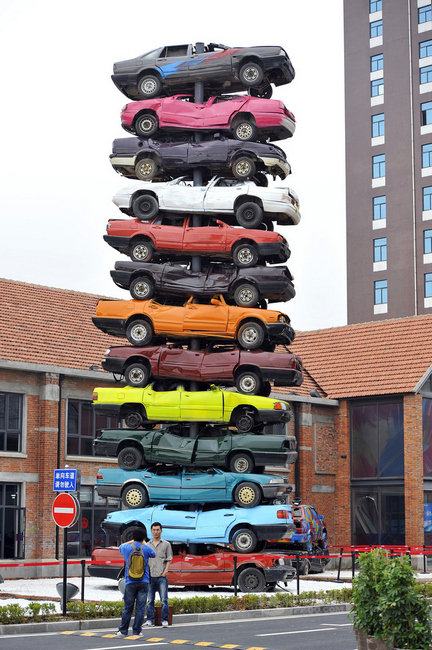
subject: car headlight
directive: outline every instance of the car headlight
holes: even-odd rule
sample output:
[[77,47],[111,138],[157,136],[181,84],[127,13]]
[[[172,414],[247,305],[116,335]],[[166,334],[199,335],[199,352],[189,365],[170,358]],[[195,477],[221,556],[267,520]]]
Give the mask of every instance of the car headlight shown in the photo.
[[277,402],[274,402],[273,408],[277,410],[287,410],[287,404],[283,402],[275,401]]
[[282,314],[281,313],[278,317],[278,321],[280,322],[284,322],[286,321],[286,317]]
[[273,478],[275,479],[270,479],[269,483],[272,484],[282,484],[284,483],[284,479],[280,478]]
[[103,356],[106,357],[108,354],[109,356],[110,350],[110,348],[108,348],[105,352]]

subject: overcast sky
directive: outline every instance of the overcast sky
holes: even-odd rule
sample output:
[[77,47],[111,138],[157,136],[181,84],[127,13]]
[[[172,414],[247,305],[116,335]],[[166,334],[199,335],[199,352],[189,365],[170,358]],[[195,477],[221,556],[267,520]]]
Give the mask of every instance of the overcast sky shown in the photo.
[[287,50],[297,73],[293,83],[275,89],[273,97],[282,100],[298,119],[294,138],[277,143],[284,148],[294,173],[286,181],[300,196],[302,219],[299,226],[280,228],[293,250],[288,266],[295,277],[296,298],[281,308],[290,315],[294,329],[315,329],[346,324],[345,198],[344,151],[343,38],[342,0],[327,3],[320,0],[274,0],[270,3],[196,0],[149,3],[142,0],[90,0],[67,3],[57,0],[2,0],[0,4],[1,116],[0,277],[128,299],[129,293],[116,288],[108,273],[120,255],[103,241],[107,219],[122,216],[110,199],[128,180],[115,173],[108,160],[113,138],[126,136],[120,124],[120,109],[128,101],[110,80],[113,62],[131,58],[162,45],[200,41],[223,43],[230,46],[281,45]]

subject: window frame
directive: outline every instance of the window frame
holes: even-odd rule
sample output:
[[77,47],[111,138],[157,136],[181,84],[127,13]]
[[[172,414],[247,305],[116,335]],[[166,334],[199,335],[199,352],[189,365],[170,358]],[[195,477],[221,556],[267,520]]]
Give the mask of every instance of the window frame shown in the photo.
[[[420,42],[419,45],[419,59],[428,58],[426,57],[432,56],[432,39],[428,39],[428,40]],[[422,50],[426,50],[426,52],[422,54]]]
[[[372,179],[385,178],[386,174],[386,168],[385,170],[386,163],[385,154],[378,154],[373,156],[372,157]],[[382,160],[376,160],[380,158]]]
[[[381,137],[385,137],[385,118],[384,113],[380,113],[371,116],[371,138]],[[374,130],[377,126],[378,133],[374,133]],[[378,120],[377,118],[383,118]]]
[[384,78],[381,78],[377,79],[371,80],[370,85],[371,98],[376,97],[383,96],[384,94]]
[[[372,55],[370,58],[370,72],[375,72],[381,70],[383,70],[384,65],[383,64],[383,53],[378,53],[380,54]],[[376,66],[374,65],[377,64]]]
[[[386,218],[386,210],[387,206],[386,201],[386,195],[380,195],[372,198],[372,207],[373,221],[378,221]],[[379,203],[374,201],[383,198],[384,200]],[[384,216],[382,216],[382,211],[384,211]],[[378,212],[380,216],[375,216]]]
[[432,65],[427,65],[429,66],[420,67],[419,72],[419,84],[422,85],[432,82]]
[[424,297],[427,298],[432,298],[432,272],[430,272],[424,274]]
[[[92,401],[83,399],[68,397],[66,401],[65,415],[66,425],[66,433],[65,437],[66,447],[66,457],[75,456],[90,458],[97,457],[95,451],[93,443],[96,437],[96,432],[100,429],[96,429],[96,417],[106,417],[108,423],[101,428],[119,428],[117,422],[117,418],[108,416],[102,416],[96,413],[92,407],[91,409]],[[91,416],[92,436],[86,436],[81,433],[82,417],[82,409],[84,405],[90,406],[91,410]],[[78,403],[78,418],[77,427],[78,433],[69,433],[69,409],[73,402]],[[69,451],[69,439],[73,440],[77,440],[78,451]],[[91,454],[83,453],[82,448],[83,450],[84,443],[90,441],[91,441]]]
[[[381,305],[388,304],[388,280],[384,279],[385,280],[378,280],[374,281],[374,305]],[[378,294],[381,300],[378,303],[377,298]],[[382,284],[384,285],[385,282],[385,286],[378,287],[377,285]],[[385,294],[385,300],[382,299]]]
[[427,229],[423,231],[423,253],[426,254],[431,254],[432,252],[432,229]]
[[[0,452],[3,454],[11,454],[22,453],[24,444],[24,433],[23,429],[24,417],[24,396],[22,393],[18,393],[11,391],[0,391],[0,397],[4,395],[5,403],[5,418],[4,429],[0,429]],[[8,421],[10,416],[8,408],[10,399],[11,396],[18,397],[18,427],[8,427]],[[8,449],[8,433],[10,439],[17,438],[18,442],[17,449]]]
[[[423,211],[427,211],[432,210],[432,186],[425,186],[423,187],[422,188],[422,209]],[[430,190],[430,192],[425,192],[425,190]],[[425,206],[429,203],[429,207]]]
[[373,20],[370,24],[370,39],[376,38],[383,35],[383,21],[384,20],[381,19],[374,21]]
[[[381,237],[373,240],[373,262],[387,262],[387,237]],[[383,242],[385,243],[378,243]]]
[[[421,154],[422,152],[422,169],[426,169],[432,167],[432,143],[426,143],[422,145]],[[427,150],[426,147],[430,147]],[[429,164],[425,164],[426,161]]]
[[418,24],[421,24],[432,21],[432,4],[428,5],[426,5],[418,8]]

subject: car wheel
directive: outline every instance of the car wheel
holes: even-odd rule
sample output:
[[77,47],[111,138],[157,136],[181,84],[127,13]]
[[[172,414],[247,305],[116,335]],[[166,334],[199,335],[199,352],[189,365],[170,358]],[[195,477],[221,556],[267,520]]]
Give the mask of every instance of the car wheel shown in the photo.
[[233,426],[237,428],[239,432],[243,433],[247,433],[251,431],[255,425],[255,420],[253,414],[248,413],[246,409],[241,409],[233,416],[232,421]]
[[244,268],[251,267],[256,265],[259,259],[257,249],[253,244],[249,244],[248,243],[237,245],[234,249],[233,254],[233,258],[234,262],[237,267]]
[[261,396],[265,397],[269,397],[271,393],[272,389],[271,383],[268,381],[267,381],[263,383],[261,388],[258,393]]
[[237,473],[249,473],[253,472],[254,468],[254,464],[252,458],[246,453],[237,453],[232,456],[229,462],[229,471]]
[[255,184],[260,187],[268,187],[268,178],[265,173],[261,172],[257,172],[253,179],[252,179]]
[[147,385],[149,380],[150,373],[148,369],[144,364],[140,363],[133,363],[127,367],[124,375],[126,383],[130,386],[135,387],[143,387]]
[[258,304],[259,300],[259,292],[257,288],[253,284],[249,283],[244,283],[237,286],[234,292],[234,299],[236,304],[241,307],[254,307]]
[[263,82],[264,74],[262,68],[259,64],[253,61],[251,61],[241,66],[239,73],[239,78],[241,82],[246,86],[257,86]]
[[300,574],[304,576],[310,575],[309,574],[311,566],[310,561],[307,559],[303,559],[305,560],[301,561],[300,568]]
[[234,138],[241,141],[252,141],[256,139],[257,133],[257,128],[251,121],[244,119],[240,119],[235,121],[232,127],[232,133]]
[[152,114],[144,114],[137,117],[134,124],[137,135],[143,137],[150,137],[155,134],[158,130],[159,126],[158,118]]
[[259,88],[255,87],[251,87],[248,92],[249,92],[250,96],[261,98],[269,99],[272,97],[273,93],[273,89],[270,83],[265,85],[259,87]]
[[274,591],[277,584],[278,583],[273,582],[271,583],[267,583],[267,585],[265,591],[268,592],[272,592]]
[[[130,525],[132,526],[127,526],[123,531],[121,535],[121,543],[125,543],[133,540],[133,534],[137,527],[136,525]],[[146,531],[145,527],[141,526],[139,527],[143,529],[143,530],[145,537],[146,540],[147,538]]]
[[154,284],[152,280],[145,276],[134,278],[134,280],[131,283],[129,288],[132,298],[139,300],[147,300],[153,297],[154,293]]
[[238,391],[244,394],[249,395],[253,395],[260,394],[261,383],[262,383],[258,373],[248,370],[246,370],[239,373],[238,374],[235,379],[235,385]]
[[159,206],[158,201],[154,196],[146,194],[142,194],[135,198],[132,203],[132,212],[138,219],[146,221],[151,219],[157,214],[159,210]]
[[135,173],[136,177],[140,180],[147,181],[152,180],[156,175],[158,170],[158,166],[154,159],[150,158],[141,158],[135,165]]
[[248,567],[239,573],[237,582],[239,589],[243,592],[261,592],[265,590],[266,585],[265,578],[261,570],[254,567]]
[[137,319],[129,323],[126,329],[126,337],[131,344],[135,346],[145,346],[149,344],[153,336],[153,330],[151,325],[148,321],[141,319]]
[[159,94],[162,88],[161,82],[157,76],[148,74],[143,76],[139,81],[137,87],[138,93],[141,99],[146,99],[150,98],[155,97]]
[[263,328],[261,324],[251,321],[252,322],[247,322],[242,325],[241,326],[238,332],[237,339],[240,346],[244,349],[250,350],[251,349],[257,349],[261,346],[263,342],[265,337]]
[[245,180],[250,178],[254,176],[256,172],[256,166],[254,161],[250,157],[246,156],[241,156],[234,161],[232,165],[232,172],[235,177],[239,180]]
[[245,228],[259,228],[263,221],[263,211],[260,205],[254,202],[250,201],[242,204],[237,210],[236,215],[237,223],[241,226]]
[[242,482],[236,486],[234,493],[234,500],[236,504],[240,507],[253,507],[257,505],[261,502],[261,492],[259,487],[255,484],[251,482]]
[[132,243],[130,247],[129,254],[131,259],[136,262],[148,262],[152,259],[154,252],[154,248],[153,244],[149,241],[143,240],[137,240]]
[[237,552],[247,553],[254,551],[258,540],[256,535],[253,530],[247,529],[238,529],[231,538],[231,542]]
[[142,465],[144,460],[142,452],[138,448],[130,446],[131,447],[125,447],[119,452],[118,457],[118,463],[121,469],[131,470],[135,470],[139,469]]
[[143,424],[143,417],[140,411],[136,410],[128,409],[123,416],[126,427],[130,429],[136,429]]
[[128,485],[122,492],[122,502],[125,507],[133,509],[145,507],[148,503],[148,497],[147,492],[143,486],[137,483]]

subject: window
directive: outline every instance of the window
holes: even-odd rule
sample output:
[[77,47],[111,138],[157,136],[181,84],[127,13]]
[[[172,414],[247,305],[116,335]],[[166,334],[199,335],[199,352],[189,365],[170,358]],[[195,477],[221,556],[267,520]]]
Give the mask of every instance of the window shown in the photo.
[[372,178],[381,178],[385,177],[385,154],[380,154],[382,155],[377,155],[372,157]]
[[431,254],[432,252],[432,230],[430,229],[429,229],[424,231],[424,245],[423,250],[424,254]]
[[381,484],[368,487],[355,485],[352,489],[352,515],[353,545],[405,545],[405,508],[404,489],[402,485],[396,486],[388,486]]
[[420,68],[420,84],[424,84],[427,83],[432,82],[432,66],[428,66]]
[[374,13],[382,10],[382,0],[369,0],[369,13]]
[[432,5],[426,5],[428,6],[420,7],[418,10],[418,23],[421,24],[432,20]]
[[370,23],[370,38],[374,38],[382,35],[383,33],[383,22],[382,20],[378,20]]
[[386,196],[378,196],[373,198],[373,219],[375,220],[386,219]]
[[376,80],[371,81],[371,97],[374,97],[379,96],[384,94],[384,80],[385,79],[381,78]]
[[20,558],[24,558],[25,509],[20,507],[20,485],[17,483],[0,483],[0,532],[0,558],[5,559]]
[[388,297],[387,280],[374,281],[374,305],[387,304],[388,302]]
[[430,102],[425,102],[421,104],[421,125],[423,126],[427,125],[432,124],[432,101],[428,101]]
[[179,45],[177,46],[169,46],[161,53],[161,57],[177,57],[188,56],[188,45]]
[[0,451],[7,452],[20,452],[22,443],[22,412],[23,396],[19,394],[0,392]]
[[378,262],[387,261],[387,238],[385,237],[383,238],[378,238],[373,241],[373,261]]
[[432,40],[428,40],[419,43],[419,59],[427,57],[432,56]]
[[[72,557],[90,557],[92,549],[96,546],[108,546],[117,544],[116,536],[110,534],[105,535],[101,528],[101,523],[106,517],[108,513],[120,509],[121,506],[120,499],[99,497],[95,488],[88,486],[82,486],[79,493],[80,509],[80,514],[77,522],[69,529],[68,540],[68,554]],[[122,567],[119,564],[119,572]]]
[[428,187],[423,187],[423,211],[432,210],[432,186],[426,186]]
[[85,401],[69,399],[67,411],[67,454],[90,456],[94,455],[93,441],[97,430],[105,428],[117,428],[117,418],[113,417],[109,417],[98,414],[93,410],[91,401]]
[[425,298],[429,298],[432,297],[432,273],[428,273],[424,275],[425,281]]
[[426,398],[422,399],[423,414],[422,418],[423,424],[423,471],[424,477],[432,477],[432,399]]
[[371,56],[370,61],[370,71],[373,72],[384,69],[383,68],[383,54],[382,53],[375,55]]
[[422,168],[425,168],[432,167],[432,144],[424,144],[426,145],[422,145]]
[[371,137],[373,138],[383,136],[385,135],[385,128],[384,113],[379,114],[371,116]]

